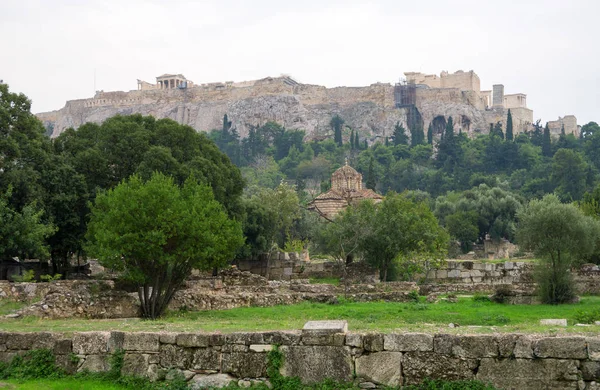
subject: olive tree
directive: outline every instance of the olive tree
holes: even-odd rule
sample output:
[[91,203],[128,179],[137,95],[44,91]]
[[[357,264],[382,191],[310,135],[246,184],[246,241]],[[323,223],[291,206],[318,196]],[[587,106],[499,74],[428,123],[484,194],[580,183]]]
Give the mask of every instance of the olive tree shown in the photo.
[[571,204],[563,204],[556,195],[550,194],[539,200],[533,200],[517,214],[518,221],[517,241],[525,250],[532,250],[539,258],[537,277],[540,296],[543,302],[555,304],[569,302],[575,295],[570,270],[573,263],[586,257],[593,253],[600,234],[600,223],[591,217],[586,216],[575,206]]
[[188,179],[182,187],[177,186],[171,178],[155,172],[146,183],[138,176],[133,176],[112,189],[99,194],[93,207],[88,227],[89,253],[97,256],[103,265],[123,272],[124,277],[137,285],[143,317],[155,319],[163,313],[175,293],[182,285],[193,269],[208,270],[225,265],[244,241],[239,223],[228,218],[223,206],[215,200],[210,187],[198,184],[194,179]]

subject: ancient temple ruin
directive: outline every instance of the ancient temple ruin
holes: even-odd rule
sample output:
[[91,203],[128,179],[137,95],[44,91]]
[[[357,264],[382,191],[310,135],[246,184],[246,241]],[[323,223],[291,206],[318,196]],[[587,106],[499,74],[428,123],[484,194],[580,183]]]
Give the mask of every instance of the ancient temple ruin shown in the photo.
[[309,205],[309,209],[317,212],[326,219],[332,219],[350,204],[355,204],[366,199],[370,199],[377,203],[382,201],[384,197],[369,189],[363,188],[362,183],[362,175],[354,169],[348,165],[347,160],[345,165],[338,169],[332,174],[331,181],[332,186],[330,190],[316,197]]

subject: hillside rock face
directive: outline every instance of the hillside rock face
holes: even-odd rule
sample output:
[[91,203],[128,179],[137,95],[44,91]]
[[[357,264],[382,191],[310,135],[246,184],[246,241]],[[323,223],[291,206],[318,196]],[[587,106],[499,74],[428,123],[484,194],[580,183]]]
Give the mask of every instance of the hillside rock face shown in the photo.
[[[117,114],[126,115],[137,113],[162,118],[169,118],[192,127],[198,131],[208,131],[221,128],[224,114],[230,119],[242,138],[246,136],[251,126],[259,126],[269,121],[274,121],[288,128],[305,130],[308,138],[319,138],[331,135],[330,120],[336,114],[343,118],[347,126],[359,132],[361,139],[375,140],[380,137],[390,136],[397,121],[407,126],[408,108],[396,108],[393,85],[379,83],[364,87],[346,87],[326,88],[322,86],[299,84],[285,77],[256,80],[252,85],[240,87],[219,84],[199,85],[183,89],[169,89],[137,90],[126,92],[97,92],[93,98],[68,101],[61,110],[37,114],[55,138],[68,127],[76,128],[87,122],[99,123]],[[451,96],[424,96],[416,101],[416,107],[420,112],[424,121],[424,132],[429,123],[437,116],[461,118],[456,127],[467,117],[471,125],[463,130],[469,132],[486,132],[488,125],[485,113],[467,97],[459,93]],[[346,137],[351,131],[346,127]]]

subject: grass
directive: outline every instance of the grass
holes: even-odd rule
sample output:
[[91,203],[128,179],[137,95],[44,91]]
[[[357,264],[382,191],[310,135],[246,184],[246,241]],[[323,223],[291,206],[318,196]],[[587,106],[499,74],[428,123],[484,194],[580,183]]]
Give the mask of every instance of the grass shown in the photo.
[[95,390],[121,390],[127,388],[106,381],[92,380],[77,378],[66,378],[62,379],[46,379],[30,380],[22,382],[11,380],[0,381],[0,389],[13,390]]
[[[110,330],[133,331],[198,331],[215,332],[286,330],[299,330],[307,320],[347,319],[351,331],[410,331],[466,333],[515,332],[542,333],[600,333],[600,326],[580,327],[570,326],[566,328],[539,326],[539,320],[543,318],[567,318],[572,325],[575,317],[579,311],[592,311],[600,306],[600,297],[582,297],[581,303],[566,305],[504,305],[491,302],[475,302],[472,297],[460,297],[457,303],[442,302],[431,304],[422,302],[414,303],[364,302],[359,303],[347,302],[335,305],[311,303],[263,308],[254,307],[217,311],[183,312],[168,313],[164,318],[154,321],[134,319],[87,320],[74,318],[59,320],[49,320],[30,317],[0,320],[0,328],[4,331],[53,331],[64,332]],[[448,328],[449,323],[459,324],[457,328]]]
[[11,313],[15,311],[26,307],[32,304],[29,302],[18,302],[6,299],[7,300],[0,300],[0,316],[6,315]]
[[328,278],[322,277],[324,278],[310,278],[310,280],[309,280],[311,284],[329,284],[333,285],[338,286],[340,282],[339,278]]

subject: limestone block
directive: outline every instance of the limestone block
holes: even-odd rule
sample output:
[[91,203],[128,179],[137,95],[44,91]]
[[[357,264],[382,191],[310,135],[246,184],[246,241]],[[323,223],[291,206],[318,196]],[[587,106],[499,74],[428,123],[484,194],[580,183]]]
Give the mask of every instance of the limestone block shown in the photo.
[[588,358],[586,339],[583,337],[555,337],[551,338],[543,338],[535,341],[533,348],[534,356],[542,358],[552,358],[575,359],[586,359]]
[[109,360],[109,355],[99,355],[94,354],[90,355],[87,355],[78,369],[80,371],[101,372],[108,371],[110,367]]
[[346,333],[348,329],[347,321],[343,320],[334,320],[332,321],[310,321],[306,322],[303,328],[303,334],[310,332],[311,333],[315,332],[322,333]]
[[57,355],[55,361],[57,366],[65,370],[66,373],[72,375],[70,374],[75,374],[77,371],[78,362],[73,360],[70,355]]
[[463,335],[459,336],[451,335],[441,334],[434,337],[434,351],[439,354],[450,355],[462,358],[471,358],[494,357],[498,356],[498,348],[494,336],[490,335],[481,335],[475,336]]
[[512,388],[517,389],[578,389],[578,362],[574,360],[542,359],[503,359],[499,360],[486,358],[481,360],[476,379],[483,381],[489,381],[499,388],[508,389]]
[[53,351],[55,355],[66,355],[72,353],[73,349],[72,348],[72,340],[70,339],[62,339],[55,342]]
[[485,270],[485,266],[486,264],[479,262],[473,262],[473,270]]
[[462,359],[439,354],[434,352],[405,352],[402,357],[402,370],[404,377],[405,385],[418,384],[427,378],[432,378],[450,380],[465,380],[474,378],[474,372],[478,365],[477,359]]
[[273,348],[273,346],[271,345],[267,345],[253,344],[249,346],[249,350],[253,352],[268,352],[272,350]]
[[416,351],[433,351],[434,347],[434,339],[433,335],[421,333],[407,333],[403,334],[384,334],[384,349],[387,351],[399,351],[403,352]]
[[176,344],[177,335],[179,334],[175,333],[161,333],[159,336],[159,342],[163,344]]
[[188,348],[181,347],[176,345],[169,344],[165,344],[160,346],[159,358],[160,358],[160,365],[164,368],[174,368],[187,369],[190,367],[192,359],[192,350]]
[[363,378],[369,381],[384,385],[386,386],[395,387],[402,385],[401,365],[402,353],[398,352],[379,352],[366,355],[364,355],[356,359],[355,364],[356,370],[356,374],[359,378]]
[[472,270],[471,273],[471,277],[474,278],[480,278],[484,276],[484,274],[479,270]]
[[600,337],[589,337],[591,338],[587,338],[588,351],[589,355],[589,359],[595,361],[600,361]]
[[301,337],[301,331],[279,331],[275,332],[267,332],[259,333],[260,338],[252,343],[261,344],[266,344],[289,345],[296,345],[300,343]]
[[148,374],[149,366],[149,355],[145,354],[135,353],[133,354],[125,354],[123,361],[123,366],[121,371],[123,375],[145,376]]
[[159,341],[159,334],[155,333],[148,333],[136,332],[134,333],[125,333],[123,345],[123,350],[128,351],[158,352],[160,344]]
[[353,372],[353,366],[350,352],[348,347],[324,346],[283,346],[279,348],[284,355],[284,364],[281,370],[282,375],[290,377],[297,376],[305,383],[309,384],[319,382],[329,378],[338,381],[348,382],[352,380]]
[[362,334],[356,333],[346,333],[345,345],[358,348],[363,348],[363,338]]
[[515,358],[519,358],[532,359],[533,357],[533,347],[534,341],[532,337],[524,335],[520,335],[516,340],[513,354]]
[[197,370],[219,370],[221,367],[221,353],[211,348],[200,348],[195,350],[193,354],[192,369]]
[[448,278],[448,270],[438,270],[434,272],[437,279],[444,279]]
[[222,346],[221,349],[222,352],[230,353],[231,352],[247,352],[248,350],[248,346],[241,344],[228,344]]
[[565,319],[541,319],[540,321],[540,325],[553,326],[562,326],[566,327],[567,325],[567,320]]
[[448,271],[448,278],[457,278],[461,277],[461,271],[457,269],[452,269]]
[[581,365],[582,376],[584,380],[589,381],[595,380],[600,380],[600,362],[594,361],[584,361]]
[[498,356],[503,357],[509,357],[513,356],[515,348],[516,343],[519,336],[512,334],[502,334],[495,336],[495,342],[498,347]]
[[79,355],[102,354],[115,352],[115,351],[123,348],[124,334],[121,332],[79,332],[74,333],[72,341],[73,345],[73,352]]
[[339,346],[343,346],[345,341],[345,333],[326,334],[312,333],[302,334],[302,345],[320,345]]
[[383,351],[384,349],[384,338],[382,334],[365,334],[363,337],[363,346],[366,351],[374,352]]
[[225,373],[229,373],[239,378],[254,378],[265,377],[267,368],[268,358],[266,353],[229,353],[222,355],[222,364],[221,371]]
[[58,336],[49,332],[41,332],[37,333],[7,333],[5,343],[7,350],[18,350],[41,349],[53,349],[56,340]]
[[231,381],[235,380],[235,378],[231,376],[226,374],[222,374],[204,375],[200,374],[193,377],[191,381],[191,390],[201,390],[209,388],[221,388],[225,387],[229,385]]
[[[253,341],[257,339],[257,338],[257,334],[245,332],[235,332],[237,333],[232,333],[225,335],[225,344],[234,344],[249,345],[257,342]],[[260,337],[260,334],[258,334],[258,337]]]

